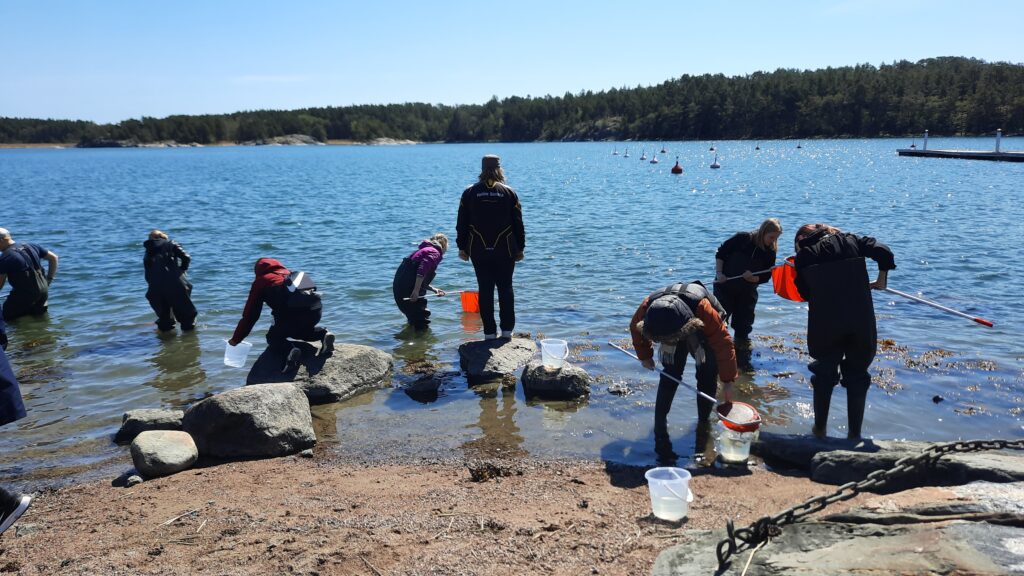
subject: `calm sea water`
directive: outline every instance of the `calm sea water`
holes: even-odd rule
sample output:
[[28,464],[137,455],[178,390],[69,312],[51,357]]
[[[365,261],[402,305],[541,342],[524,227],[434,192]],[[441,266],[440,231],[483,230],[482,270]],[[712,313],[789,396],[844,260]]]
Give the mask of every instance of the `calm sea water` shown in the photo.
[[[716,142],[721,170],[711,170],[710,142],[668,143],[656,166],[638,158],[659,151],[660,143],[629,143],[630,158],[623,158],[624,144],[599,143],[98,150],[0,150],[1,226],[57,252],[61,258],[48,318],[14,324],[8,353],[20,378],[29,417],[0,431],[0,478],[22,482],[72,477],[92,467],[130,467],[128,450],[110,442],[126,409],[179,406],[244,384],[246,372],[222,364],[223,346],[240,315],[257,257],[270,256],[313,274],[325,295],[325,323],[345,342],[373,345],[396,356],[395,386],[313,409],[320,441],[355,457],[526,454],[542,457],[586,457],[633,463],[653,463],[652,417],[656,378],[605,342],[626,339],[629,316],[648,292],[673,282],[713,278],[715,248],[734,232],[754,228],[764,217],[779,217],[785,228],[779,255],[787,253],[797,226],[821,220],[890,244],[898,263],[889,285],[994,320],[992,330],[883,293],[874,295],[883,348],[873,368],[878,386],[871,390],[864,430],[874,438],[947,439],[1023,436],[1024,381],[1019,334],[1024,276],[1016,270],[1022,255],[1024,164],[896,157],[903,140],[778,142]],[[568,339],[575,360],[597,379],[587,403],[530,403],[516,390],[469,386],[458,371],[457,346],[482,335],[478,316],[462,314],[457,297],[433,301],[433,332],[419,339],[403,331],[404,318],[393,305],[389,288],[395,267],[420,239],[440,230],[453,236],[459,193],[474,179],[484,153],[498,153],[523,203],[527,234],[526,260],[516,270],[517,331]],[[807,432],[812,422],[804,350],[805,306],[780,299],[763,286],[755,328],[755,372],[741,377],[739,397],[757,404],[772,431]],[[152,226],[166,230],[190,252],[200,327],[195,335],[158,335],[145,296],[141,244]],[[669,421],[677,452],[692,453],[696,420],[693,394],[680,389]],[[435,285],[452,291],[475,288],[471,266],[452,254],[440,267]],[[991,149],[992,139],[931,139],[931,148]],[[839,390],[833,402],[832,434],[845,434],[845,396]],[[270,315],[266,313],[251,338],[260,350]],[[612,383],[633,389],[626,397],[608,393]],[[1024,150],[1024,139],[1007,139],[1003,149]],[[422,386],[441,385],[436,397],[415,393]],[[668,172],[677,156],[686,173],[675,177]],[[424,362],[437,372],[419,383]]]

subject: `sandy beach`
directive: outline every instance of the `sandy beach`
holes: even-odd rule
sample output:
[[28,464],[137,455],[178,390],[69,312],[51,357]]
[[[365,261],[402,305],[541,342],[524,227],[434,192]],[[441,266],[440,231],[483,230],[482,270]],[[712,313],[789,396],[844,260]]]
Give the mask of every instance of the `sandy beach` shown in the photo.
[[[373,576],[407,574],[513,575],[528,574],[647,574],[660,550],[682,541],[687,529],[723,529],[728,516],[743,524],[830,490],[805,478],[774,473],[759,466],[737,471],[708,468],[695,469],[691,489],[695,496],[688,520],[681,524],[659,521],[652,516],[642,469],[593,462],[489,461],[492,467],[458,459],[410,463],[373,463],[342,461],[319,449],[312,458],[292,457],[206,466],[126,488],[101,481],[40,492],[26,515],[0,539],[0,572],[27,574],[363,574]],[[495,473],[480,482],[472,478],[471,470]],[[830,512],[855,504],[858,499],[831,507]]]

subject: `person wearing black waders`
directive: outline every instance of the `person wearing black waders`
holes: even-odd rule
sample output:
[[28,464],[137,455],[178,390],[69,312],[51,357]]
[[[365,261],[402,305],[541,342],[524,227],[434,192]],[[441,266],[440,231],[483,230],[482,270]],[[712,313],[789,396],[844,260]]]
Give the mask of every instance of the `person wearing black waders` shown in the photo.
[[457,220],[457,243],[460,259],[472,261],[478,284],[480,313],[486,340],[498,338],[494,314],[494,291],[497,286],[500,314],[501,338],[511,338],[515,323],[514,300],[512,281],[515,264],[523,259],[525,247],[525,232],[521,206],[516,192],[505,184],[505,177],[498,156],[487,155],[482,158],[482,169],[477,183],[466,188],[461,197]]
[[[10,423],[25,417],[26,413],[19,386],[5,352],[7,345],[4,321],[0,318],[0,426]],[[0,485],[0,533],[6,531],[28,508],[32,500],[31,496],[10,492]]]
[[715,255],[716,273],[714,294],[728,314],[728,321],[732,325],[734,342],[739,364],[749,369],[752,347],[749,336],[755,319],[755,309],[758,299],[758,286],[769,281],[771,277],[770,269],[775,265],[778,239],[782,232],[782,227],[778,219],[770,218],[763,221],[756,231],[737,233],[721,244]]
[[410,325],[417,330],[426,330],[430,323],[430,312],[427,307],[426,291],[429,289],[439,296],[444,296],[445,292],[432,286],[431,283],[448,247],[448,237],[442,233],[437,233],[430,238],[422,241],[414,252],[404,259],[395,273],[393,284],[393,296],[398,307],[406,316]]
[[[28,243],[16,243],[7,229],[0,228],[0,290],[8,280],[11,286],[11,290],[3,304],[2,313],[4,320],[10,321],[26,315],[44,315],[48,310],[48,288],[57,273],[58,255],[36,244]],[[45,258],[48,264],[46,275],[42,270],[42,262]]]
[[303,272],[292,273],[277,260],[269,258],[260,258],[254,268],[256,278],[253,282],[242,314],[229,344],[236,347],[249,334],[260,316],[264,302],[271,308],[274,321],[266,335],[269,348],[287,355],[283,372],[298,368],[302,354],[300,349],[292,344],[289,339],[311,342],[318,340],[321,344],[319,356],[324,356],[333,351],[335,336],[324,327],[318,326],[322,313],[321,298],[310,278]]
[[[723,319],[725,312],[715,297],[699,282],[675,284],[652,293],[638,307],[630,321],[630,331],[634,348],[643,366],[651,370],[656,369],[653,343],[660,343],[660,357],[664,372],[681,380],[688,355],[696,361],[697,389],[712,397],[716,395],[719,377],[724,384],[723,393],[726,402],[732,402],[732,383],[737,379],[737,367],[734,347]],[[655,448],[660,460],[670,462],[675,459],[667,428],[667,419],[678,385],[663,373],[660,378],[656,399],[654,423]],[[697,396],[698,421],[696,453],[702,453],[707,442],[712,402]]]
[[[888,271],[896,268],[893,254],[889,248],[870,237],[857,236],[824,224],[806,224],[797,231],[795,238],[796,289],[809,304],[807,336],[808,351],[813,360],[808,366],[812,374],[814,421],[813,433],[820,437],[826,436],[829,409],[834,386],[841,382],[847,390],[849,438],[860,438],[870,380],[868,369],[876,353],[877,336],[871,289],[886,289]],[[870,283],[865,262],[866,256],[878,264],[878,278]]]
[[157,328],[162,331],[174,330],[175,320],[180,323],[183,331],[194,330],[197,313],[190,297],[192,288],[186,274],[191,261],[190,257],[180,244],[169,239],[166,233],[154,229],[149,233],[149,237],[144,243],[145,253],[143,261],[148,288],[146,297],[157,316]]

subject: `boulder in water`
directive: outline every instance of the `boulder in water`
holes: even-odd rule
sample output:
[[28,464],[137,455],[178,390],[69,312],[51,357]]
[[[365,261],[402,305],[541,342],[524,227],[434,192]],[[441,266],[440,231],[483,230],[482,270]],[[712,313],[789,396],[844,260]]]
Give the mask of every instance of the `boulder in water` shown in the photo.
[[286,363],[286,353],[280,350],[268,348],[257,359],[247,377],[247,385],[280,382],[290,382],[304,392],[311,403],[316,404],[341,401],[368,389],[390,386],[393,360],[391,355],[372,347],[349,344],[335,344],[333,352],[325,356],[320,356],[316,347],[304,342],[298,342],[294,344],[303,352],[298,368],[281,372]]
[[128,411],[123,415],[121,427],[115,435],[115,443],[129,443],[140,433],[151,430],[181,430],[181,423],[184,412],[180,410],[162,409],[137,409]]
[[460,364],[468,379],[471,384],[486,381],[500,379],[505,376],[513,375],[536,354],[537,346],[532,340],[524,338],[512,338],[475,341],[462,344],[459,348]]
[[523,370],[521,377],[524,393],[529,398],[536,398],[556,400],[565,400],[578,398],[589,394],[591,378],[584,369],[565,362],[559,369],[547,369],[542,362],[536,359],[529,362]]

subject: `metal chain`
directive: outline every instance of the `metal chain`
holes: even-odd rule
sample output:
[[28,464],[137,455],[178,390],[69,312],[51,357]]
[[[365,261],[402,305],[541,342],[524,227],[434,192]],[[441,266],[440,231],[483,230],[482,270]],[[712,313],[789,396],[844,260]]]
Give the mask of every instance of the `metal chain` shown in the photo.
[[898,459],[891,469],[871,472],[864,480],[844,484],[831,494],[814,497],[774,515],[761,517],[745,528],[736,529],[732,519],[728,520],[726,527],[727,537],[719,542],[716,548],[720,571],[732,555],[757,546],[781,534],[782,526],[796,522],[807,516],[818,512],[831,504],[850,499],[865,491],[875,490],[884,486],[889,480],[921,467],[932,466],[944,455],[952,453],[963,453],[1007,449],[1024,449],[1024,440],[976,440],[931,445],[919,454]]

